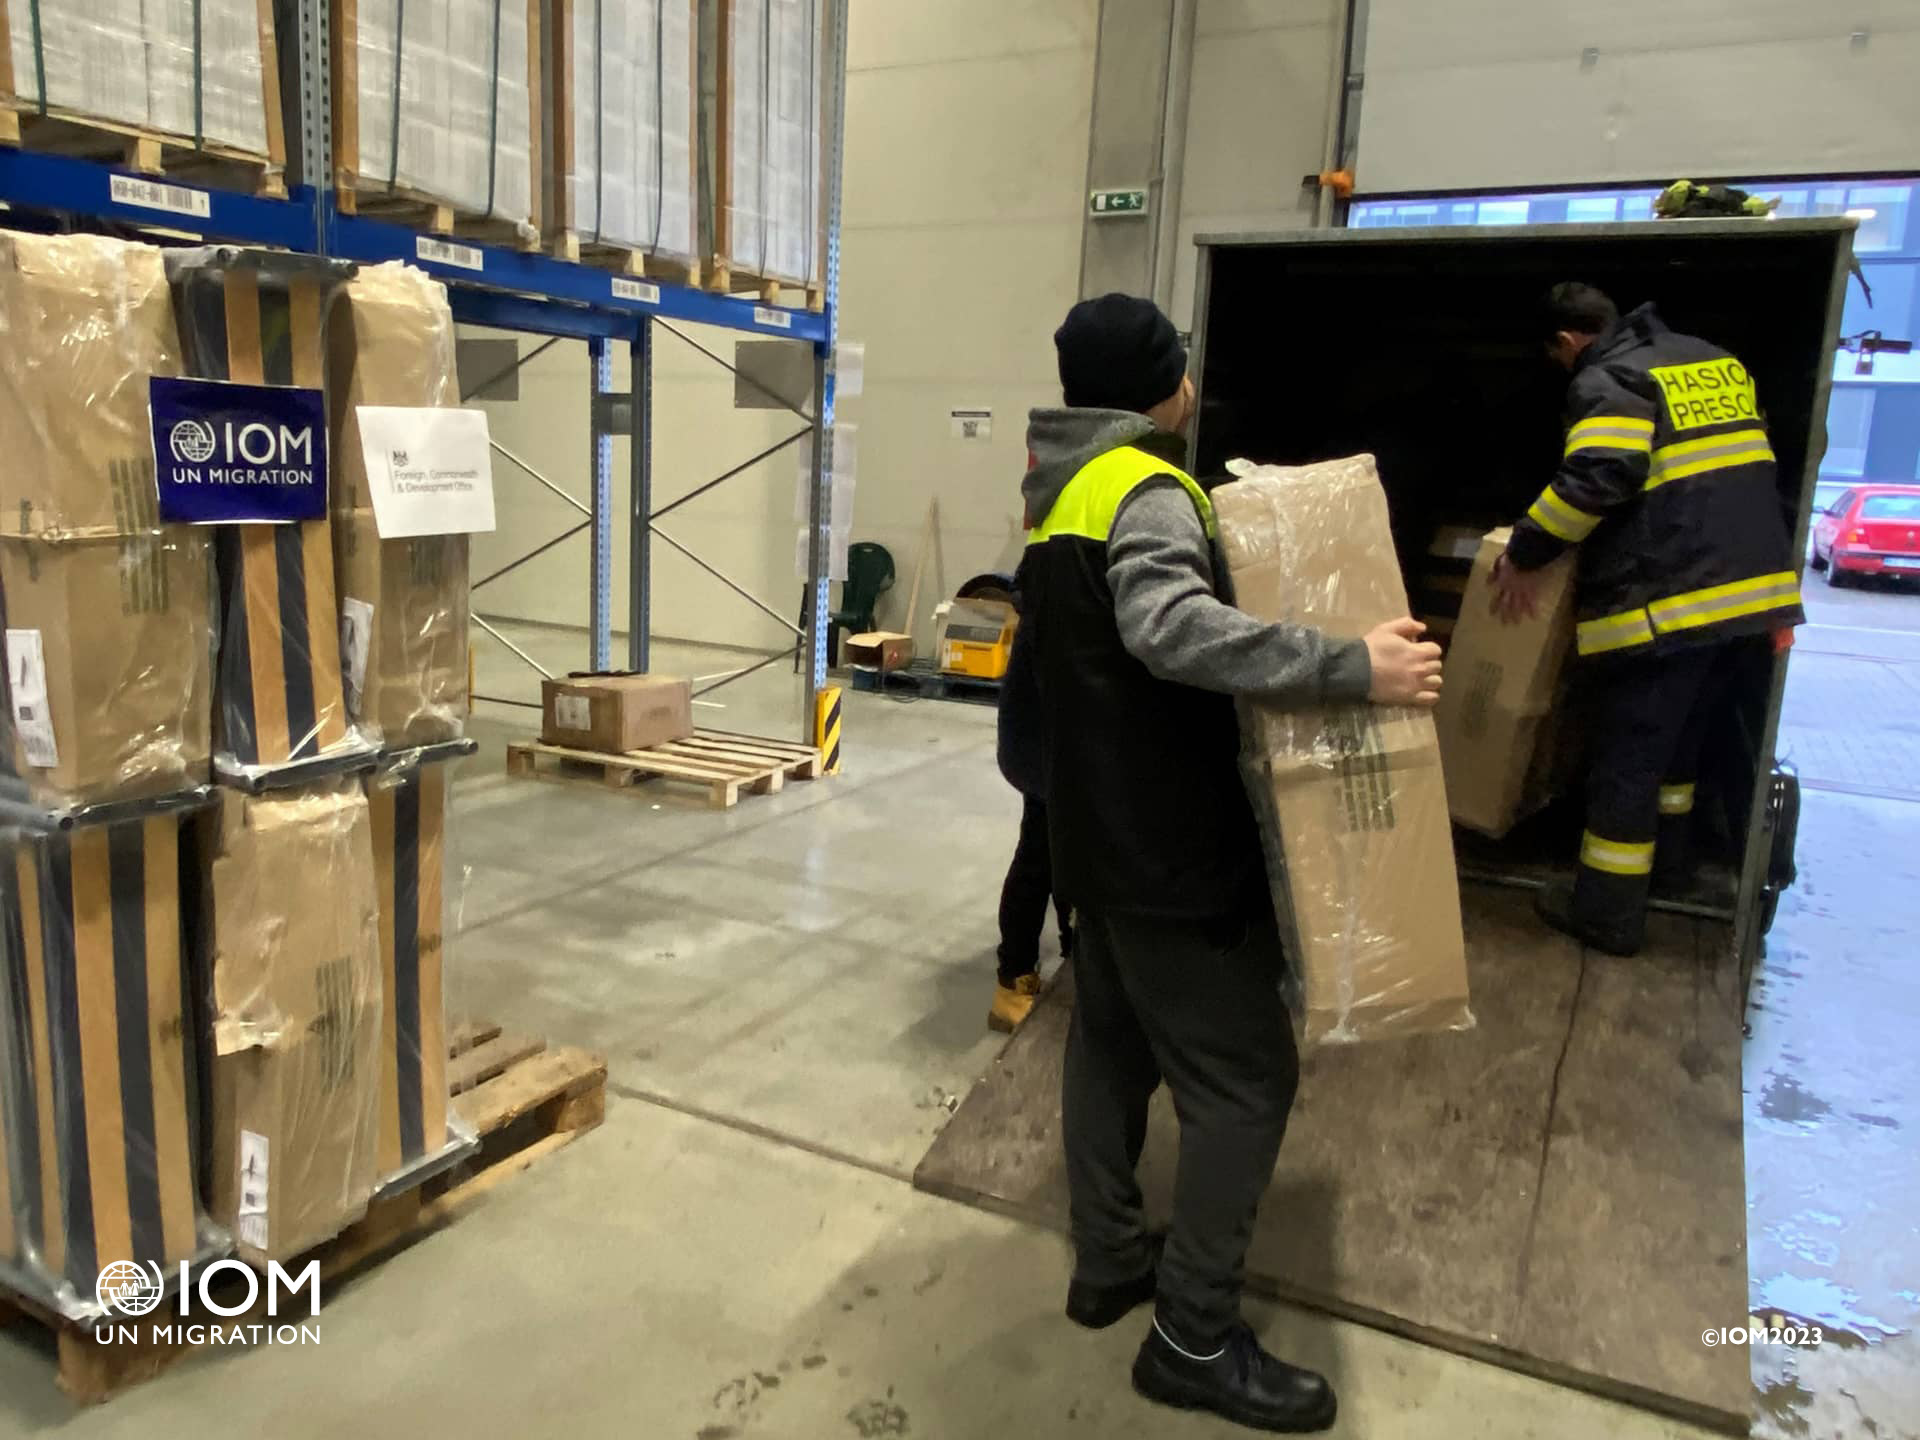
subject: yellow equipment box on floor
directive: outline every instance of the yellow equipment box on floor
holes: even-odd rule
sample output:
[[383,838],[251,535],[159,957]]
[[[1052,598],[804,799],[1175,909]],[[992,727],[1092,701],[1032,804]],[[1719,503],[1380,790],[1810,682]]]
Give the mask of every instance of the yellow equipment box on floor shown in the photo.
[[951,605],[940,633],[937,651],[940,669],[946,673],[996,681],[1003,677],[1008,667],[1012,642],[1019,620],[1013,605],[1000,601],[956,599]]

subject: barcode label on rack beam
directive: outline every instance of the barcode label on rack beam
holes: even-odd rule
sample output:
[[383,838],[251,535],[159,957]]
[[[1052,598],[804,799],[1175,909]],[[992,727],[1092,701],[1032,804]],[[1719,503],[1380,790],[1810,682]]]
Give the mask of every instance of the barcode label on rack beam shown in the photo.
[[757,305],[754,309],[754,319],[757,324],[780,329],[791,329],[792,316],[781,310]]
[[129,176],[115,174],[110,177],[110,199],[114,203],[204,218],[210,217],[210,195],[202,190]]
[[660,290],[658,285],[622,277],[612,277],[611,282],[611,292],[614,298],[654,305],[660,302]]
[[416,240],[416,254],[419,259],[476,271],[484,270],[484,252],[477,247],[421,236]]

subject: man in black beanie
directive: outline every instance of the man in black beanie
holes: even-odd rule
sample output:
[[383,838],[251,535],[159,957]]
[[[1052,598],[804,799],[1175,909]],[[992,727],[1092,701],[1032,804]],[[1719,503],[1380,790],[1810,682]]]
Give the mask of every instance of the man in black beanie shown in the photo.
[[[1194,395],[1178,333],[1150,301],[1114,294],[1076,304],[1055,336],[1066,408],[1032,411],[1023,492],[1030,535],[1019,573],[1023,619],[1015,659],[1031,671],[1008,685],[1001,726],[1035,737],[1058,895],[1076,912],[1075,1010],[1065,1063],[1063,1109],[1075,1266],[1066,1313],[1079,1324],[1102,1329],[1152,1298],[1156,1315],[1132,1369],[1135,1388],[1148,1397],[1269,1430],[1315,1430],[1332,1424],[1337,1402],[1325,1378],[1268,1355],[1239,1314],[1244,1262],[1256,1212],[1277,1158],[1299,1073],[1291,1026],[1279,989],[1283,960],[1252,809],[1240,776],[1234,695],[1303,706],[1333,703],[1433,704],[1439,691],[1439,652],[1408,617],[1346,642],[1303,626],[1263,623],[1228,604],[1208,495],[1181,467]],[[1163,1078],[1171,1090],[1181,1134],[1172,1231],[1163,1244],[1145,1231],[1136,1173],[1151,1095]],[[1030,713],[1005,713],[1016,694]]]

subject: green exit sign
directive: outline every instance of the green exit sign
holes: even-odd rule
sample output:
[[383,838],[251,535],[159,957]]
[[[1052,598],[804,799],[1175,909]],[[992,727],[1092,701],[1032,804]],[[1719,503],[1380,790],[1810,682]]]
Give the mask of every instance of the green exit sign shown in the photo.
[[1125,215],[1137,215],[1146,213],[1148,205],[1148,191],[1143,188],[1128,189],[1106,189],[1093,191],[1090,196],[1089,213],[1094,216]]

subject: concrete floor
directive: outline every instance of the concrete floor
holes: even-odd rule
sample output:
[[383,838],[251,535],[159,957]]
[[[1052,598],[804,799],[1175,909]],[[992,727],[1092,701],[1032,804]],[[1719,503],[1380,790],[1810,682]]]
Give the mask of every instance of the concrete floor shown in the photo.
[[[0,1434],[192,1436],[231,1416],[256,1433],[739,1437],[1197,1436],[1237,1432],[1137,1402],[1124,1376],[1140,1323],[1088,1337],[1058,1317],[1068,1259],[1054,1235],[912,1191],[906,1176],[997,1048],[984,1031],[997,884],[1014,834],[1016,802],[993,770],[990,710],[849,697],[847,774],[711,813],[657,786],[630,792],[505,780],[499,745],[532,728],[532,714],[489,706],[473,727],[487,744],[459,788],[460,857],[470,869],[451,1008],[605,1051],[613,1090],[606,1127],[499,1188],[451,1228],[368,1270],[330,1299],[320,1348],[206,1356],[94,1413],[71,1413],[24,1329],[0,1334]],[[1880,808],[1865,816],[1821,795],[1808,801],[1805,885],[1784,910],[1748,1062],[1750,1203],[1756,1280],[1795,1276],[1835,1314],[1870,1314],[1878,1341],[1801,1353],[1793,1371],[1756,1350],[1768,1434],[1914,1436],[1920,1415],[1910,1331],[1918,1287],[1911,1133],[1917,1133],[1911,887],[1855,883],[1875,857],[1913,868],[1916,811],[1902,799],[1837,796]],[[1272,1345],[1335,1376],[1344,1406],[1337,1434],[1484,1437],[1689,1436],[1687,1427],[1305,1311],[1256,1303],[1250,1315]],[[784,735],[799,709],[793,679],[780,666],[720,692],[700,723]],[[581,664],[577,635],[515,629],[551,665]],[[483,692],[535,694],[498,650],[483,650]],[[707,673],[739,660],[663,647],[655,666]],[[1850,630],[1900,628],[1920,604],[1888,596],[1899,618],[1848,612]],[[1835,897],[1846,895],[1847,938],[1834,960]],[[1874,1014],[1862,1020],[1847,992],[1870,981]],[[1832,865],[1807,856],[1817,827]]]

